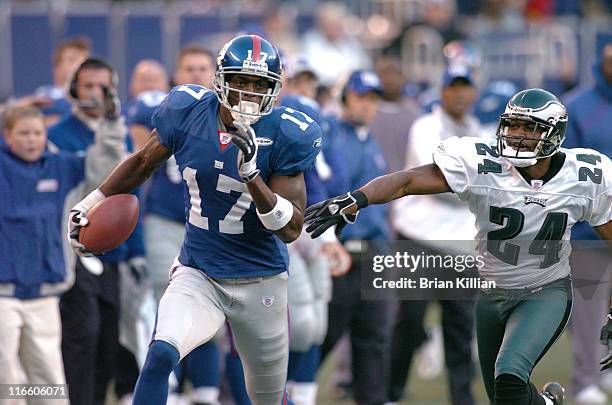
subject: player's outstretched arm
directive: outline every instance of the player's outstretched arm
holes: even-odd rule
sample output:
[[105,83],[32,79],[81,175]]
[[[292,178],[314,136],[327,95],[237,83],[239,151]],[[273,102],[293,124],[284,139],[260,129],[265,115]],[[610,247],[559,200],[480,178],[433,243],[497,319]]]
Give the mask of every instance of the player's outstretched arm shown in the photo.
[[369,204],[383,204],[407,195],[419,195],[443,193],[452,191],[448,185],[443,174],[437,165],[433,163],[411,169],[396,172],[376,178],[359,189],[366,197]]
[[415,168],[396,172],[375,178],[364,186],[353,192],[323,201],[308,208],[305,214],[305,220],[309,225],[306,229],[315,238],[319,236],[330,227],[336,225],[336,232],[340,233],[343,227],[348,223],[354,223],[359,210],[371,204],[383,204],[407,195],[437,194],[452,191],[439,167],[435,164],[429,164]]

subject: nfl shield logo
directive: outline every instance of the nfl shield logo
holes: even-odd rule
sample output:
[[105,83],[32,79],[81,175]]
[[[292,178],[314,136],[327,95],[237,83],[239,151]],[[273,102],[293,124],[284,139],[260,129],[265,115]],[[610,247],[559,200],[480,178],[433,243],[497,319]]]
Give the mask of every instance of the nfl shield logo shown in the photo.
[[531,180],[531,184],[533,189],[537,191],[538,190],[540,190],[543,186],[544,182],[541,180]]
[[229,134],[221,131],[218,131],[219,141],[222,152],[223,151],[227,148],[231,141],[231,138]]
[[272,296],[265,296],[267,297],[262,297],[262,303],[265,307],[269,307],[268,308],[272,306],[274,302],[274,297]]

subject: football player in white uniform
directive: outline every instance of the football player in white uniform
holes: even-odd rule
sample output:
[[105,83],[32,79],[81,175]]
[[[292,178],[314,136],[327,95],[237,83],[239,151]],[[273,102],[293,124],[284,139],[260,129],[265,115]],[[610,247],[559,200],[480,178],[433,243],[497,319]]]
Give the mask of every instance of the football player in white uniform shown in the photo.
[[461,199],[466,200],[476,217],[477,237],[484,259],[481,276],[496,283],[496,288],[480,292],[476,308],[477,334],[481,370],[490,401],[496,405],[558,405],[563,403],[564,391],[558,383],[548,383],[540,395],[529,380],[532,370],[565,328],[571,310],[572,292],[569,263],[571,227],[577,222],[583,220],[591,224],[602,239],[612,241],[612,163],[608,157],[590,149],[564,149],[560,147],[563,141],[568,118],[566,109],[553,94],[540,89],[528,89],[518,93],[509,102],[499,121],[496,145],[482,142],[482,138],[451,138],[440,143],[433,155],[434,163],[376,178],[359,190],[327,200],[308,208],[305,219],[309,224],[308,230],[314,238],[333,225],[340,228],[355,221],[358,211],[370,204],[382,204],[406,195],[454,192]]

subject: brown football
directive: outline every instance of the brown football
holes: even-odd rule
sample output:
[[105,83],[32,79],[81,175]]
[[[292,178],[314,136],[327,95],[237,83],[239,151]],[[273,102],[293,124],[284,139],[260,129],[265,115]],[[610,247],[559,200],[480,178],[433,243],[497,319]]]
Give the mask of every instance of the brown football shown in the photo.
[[87,226],[82,227],[79,232],[79,242],[83,244],[87,251],[99,254],[104,253],[116,248],[124,242],[131,234],[137,225],[139,213],[139,205],[138,198],[131,194],[117,194],[106,198],[95,205],[89,210],[86,216],[89,222]]

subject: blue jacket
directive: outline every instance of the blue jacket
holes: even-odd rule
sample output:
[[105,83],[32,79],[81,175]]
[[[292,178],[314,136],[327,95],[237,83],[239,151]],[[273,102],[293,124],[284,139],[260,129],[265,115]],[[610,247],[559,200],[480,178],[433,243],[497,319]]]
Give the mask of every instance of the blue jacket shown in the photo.
[[[601,69],[601,61],[593,65],[593,72],[596,82],[593,88],[575,93],[566,100],[569,118],[566,136],[563,146],[567,148],[592,148],[612,158],[612,127],[609,122],[612,115],[612,85],[608,84]],[[581,222],[576,224],[572,230],[572,239],[583,240],[595,240],[599,238],[587,222]]]
[[[367,136],[360,138],[354,126],[346,121],[339,120],[337,121],[330,121],[333,133],[333,139],[334,145],[341,155],[350,190],[357,189],[376,177],[386,174],[386,163],[382,151],[368,130]],[[360,211],[355,224],[345,227],[342,234],[343,240],[382,240],[389,239],[390,233],[388,222],[388,204],[383,205],[372,205]]]
[[84,158],[64,153],[54,154],[46,151],[38,161],[32,163],[24,161],[12,153],[7,145],[0,145],[0,258],[0,295],[26,299],[58,294],[67,288],[61,288],[60,284],[66,282],[66,268],[63,249],[62,220],[65,209],[65,199],[68,193],[85,178]]
[[[95,133],[73,113],[65,116],[56,124],[50,127],[48,131],[48,138],[56,147],[62,151],[72,153],[78,156],[84,156],[86,149],[95,141]],[[125,243],[119,247],[99,257],[102,262],[109,263],[114,263],[134,257],[145,256],[144,237],[140,218],[135,231]],[[134,194],[140,197],[138,189]],[[128,141],[128,151],[131,146]],[[129,141],[129,136],[125,138]]]

